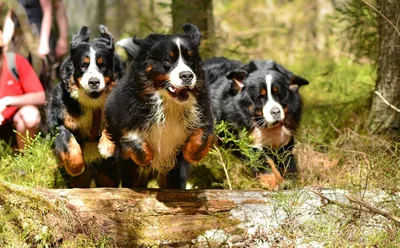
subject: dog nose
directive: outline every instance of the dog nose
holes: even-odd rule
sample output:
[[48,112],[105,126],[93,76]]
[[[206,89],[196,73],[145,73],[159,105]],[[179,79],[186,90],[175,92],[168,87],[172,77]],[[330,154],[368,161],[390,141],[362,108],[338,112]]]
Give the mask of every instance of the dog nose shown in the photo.
[[88,82],[88,83],[91,89],[92,88],[97,88],[100,84],[100,80],[97,78],[90,78]]
[[183,71],[179,73],[179,77],[183,82],[184,83],[189,84],[193,78],[194,76],[194,74],[190,71]]
[[271,109],[271,114],[274,119],[279,119],[280,117],[280,112],[279,108],[275,107]]

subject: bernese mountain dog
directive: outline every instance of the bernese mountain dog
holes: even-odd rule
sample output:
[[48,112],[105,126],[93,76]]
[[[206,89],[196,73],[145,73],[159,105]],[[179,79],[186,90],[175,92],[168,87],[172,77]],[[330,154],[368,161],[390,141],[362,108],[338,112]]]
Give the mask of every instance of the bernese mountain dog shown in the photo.
[[171,35],[157,34],[151,34],[144,39],[133,38],[125,41],[124,45],[133,59],[130,63],[125,76],[109,96],[105,107],[106,123],[106,129],[99,143],[99,150],[104,158],[108,158],[115,153],[121,167],[121,178],[123,187],[145,187],[152,174],[156,174],[158,178],[158,183],[161,188],[172,188],[185,189],[188,176],[190,163],[198,162],[207,154],[214,140],[213,129],[213,122],[207,85],[205,84],[199,49],[201,34],[197,27],[191,24],[184,24],[183,29],[184,33]]
[[[273,169],[278,181],[282,181],[282,177],[295,177],[297,173],[297,167],[292,152],[294,144],[294,134],[300,123],[302,110],[302,101],[298,91],[301,86],[309,84],[307,80],[294,74],[279,64],[272,60],[265,61],[255,60],[245,64],[224,58],[214,58],[203,62],[206,75],[206,81],[210,86],[213,115],[217,122],[226,121],[232,125],[239,138],[244,127],[252,140],[254,149],[263,150],[266,156],[265,160]],[[277,185],[269,185],[270,183],[275,184],[280,182],[271,182],[269,175],[264,169],[257,172],[261,184],[266,187],[273,188]],[[243,154],[235,154],[243,157]]]
[[114,87],[117,80],[123,76],[124,69],[122,61],[114,51],[114,43],[113,38],[104,25],[99,25],[100,36],[90,41],[90,31],[88,27],[82,26],[78,32],[73,37],[70,44],[70,56],[65,59],[61,67],[61,82],[53,90],[46,109],[48,126],[55,135],[53,144],[55,154],[65,171],[66,178],[70,187],[90,187],[94,181],[97,187],[118,186],[118,176],[114,158],[103,160],[98,151],[98,143],[104,124],[104,115],[103,111],[106,99]]

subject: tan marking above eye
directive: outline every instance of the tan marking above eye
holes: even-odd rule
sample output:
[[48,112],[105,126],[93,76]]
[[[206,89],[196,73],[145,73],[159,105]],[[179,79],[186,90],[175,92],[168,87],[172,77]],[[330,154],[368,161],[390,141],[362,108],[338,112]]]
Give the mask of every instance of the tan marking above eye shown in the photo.
[[152,65],[149,65],[145,70],[145,72],[148,72],[152,70]]
[[274,86],[273,88],[273,92],[278,92],[279,88],[280,87]]
[[260,94],[263,96],[267,94],[266,89],[263,88],[263,90],[262,88]]
[[97,59],[97,64],[101,65],[102,63],[103,65],[104,60],[103,62],[103,57],[102,59],[101,57]]
[[175,54],[172,50],[169,54],[170,56],[170,57],[174,58]]
[[189,50],[188,52],[188,56],[193,56],[193,51]]
[[90,58],[89,57],[85,57],[83,60],[84,63],[89,64],[90,62]]

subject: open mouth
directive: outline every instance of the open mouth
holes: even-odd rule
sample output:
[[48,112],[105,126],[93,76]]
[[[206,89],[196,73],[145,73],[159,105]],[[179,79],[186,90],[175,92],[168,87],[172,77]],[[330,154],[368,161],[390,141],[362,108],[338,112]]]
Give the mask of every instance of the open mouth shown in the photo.
[[190,88],[188,87],[177,88],[171,85],[168,85],[168,86],[166,89],[169,94],[172,98],[176,99],[181,102],[182,102],[186,101],[189,97]]

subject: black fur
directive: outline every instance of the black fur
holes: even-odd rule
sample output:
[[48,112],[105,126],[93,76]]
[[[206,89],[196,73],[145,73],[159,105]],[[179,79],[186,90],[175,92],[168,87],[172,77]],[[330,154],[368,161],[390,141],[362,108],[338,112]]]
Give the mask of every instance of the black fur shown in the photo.
[[[261,130],[270,130],[265,133],[270,136],[272,140],[262,144],[262,148],[267,155],[273,159],[281,174],[286,175],[295,175],[297,171],[296,164],[292,152],[294,141],[294,134],[301,120],[302,106],[301,98],[298,92],[298,88],[309,83],[307,80],[294,74],[272,60],[265,61],[255,60],[247,64],[242,64],[238,61],[234,61],[224,58],[216,58],[204,61],[207,82],[210,86],[213,115],[217,122],[221,121],[225,121],[233,125],[234,130],[238,135],[243,128],[247,130],[249,134],[255,133],[256,129]],[[268,100],[268,96],[266,79],[266,75],[272,75],[272,88],[277,90],[272,93],[273,99],[281,105],[285,113],[285,118],[273,125],[268,124],[264,116],[263,108],[266,104]],[[276,130],[284,126],[292,134],[283,142],[278,142],[275,136],[271,136],[271,130]],[[289,153],[284,160],[277,158],[286,153]],[[235,154],[237,155],[243,158],[243,154]]]
[[[55,135],[53,149],[60,162],[65,168],[69,168],[74,162],[82,160],[85,142],[92,142],[96,148],[101,130],[100,125],[97,129],[91,125],[82,126],[83,120],[94,123],[92,117],[94,112],[102,114],[106,96],[109,94],[117,79],[121,78],[124,72],[122,62],[118,56],[114,51],[113,37],[108,32],[105,26],[99,24],[100,36],[90,42],[90,31],[88,27],[83,26],[73,37],[70,44],[70,56],[65,59],[61,67],[62,80],[53,90],[46,107],[47,121],[49,128]],[[91,165],[84,163],[77,163],[78,168],[84,167],[86,171],[75,171],[72,169],[66,170],[65,177],[68,182],[70,187],[89,187],[92,180],[94,178],[97,186],[118,186],[118,177],[115,163],[115,159],[102,160],[99,155],[98,160],[92,162]],[[91,86],[87,89],[83,89],[84,79],[84,75],[86,71],[92,71],[98,73],[93,76],[89,76],[89,80],[104,80],[104,90],[100,84]],[[90,59],[91,48],[95,53],[95,61],[86,62]],[[88,69],[92,63],[96,63],[95,69]],[[98,124],[102,125],[100,117]],[[78,90],[81,95],[77,96]],[[86,97],[86,101],[82,99]],[[70,146],[74,144],[77,146]],[[81,152],[79,155],[79,148]]]
[[[189,118],[189,112],[185,112],[180,115],[170,114],[178,112],[174,109],[186,104],[185,111],[192,108],[191,99],[195,99],[197,103],[199,121],[195,126],[187,127],[187,135],[183,144],[175,144],[175,152],[172,157],[176,162],[169,172],[157,171],[160,187],[167,188],[185,188],[188,175],[189,162],[184,157],[182,151],[187,145],[195,130],[203,130],[202,142],[212,136],[212,118],[208,93],[208,88],[204,81],[204,73],[200,64],[201,60],[199,53],[200,31],[193,25],[186,23],[183,27],[184,33],[170,35],[152,34],[144,39],[132,38],[133,45],[126,40],[120,44],[126,48],[133,60],[130,64],[126,75],[110,96],[106,104],[105,111],[108,131],[112,139],[116,144],[116,154],[121,159],[122,187],[145,187],[149,178],[147,175],[152,174],[155,164],[153,159],[150,167],[144,166],[149,164],[144,148],[148,141],[145,137],[149,136],[152,129],[158,131],[167,130],[176,131],[167,127],[172,122],[179,125],[186,122]],[[179,58],[179,51],[181,51],[184,63],[189,69],[178,74],[184,89],[173,87],[172,72],[177,69]],[[170,135],[167,146],[174,143],[179,133],[171,134],[167,132],[163,135]],[[163,122],[154,118],[157,110],[166,116]],[[188,88],[192,81],[190,71],[192,71],[197,79],[193,89]],[[135,159],[144,164],[140,166],[129,158],[128,154],[135,154]],[[158,154],[157,147],[148,146],[154,153]],[[166,105],[175,110],[166,113]],[[125,138],[129,132],[134,133],[129,139]],[[188,73],[189,79],[183,79],[184,73]],[[209,143],[198,149],[208,149]],[[176,43],[178,38],[180,42],[180,50]],[[160,99],[161,105],[157,104],[155,99]],[[140,171],[140,168],[151,168],[146,170]],[[184,128],[178,132],[185,133]],[[165,145],[161,150],[167,149]]]

